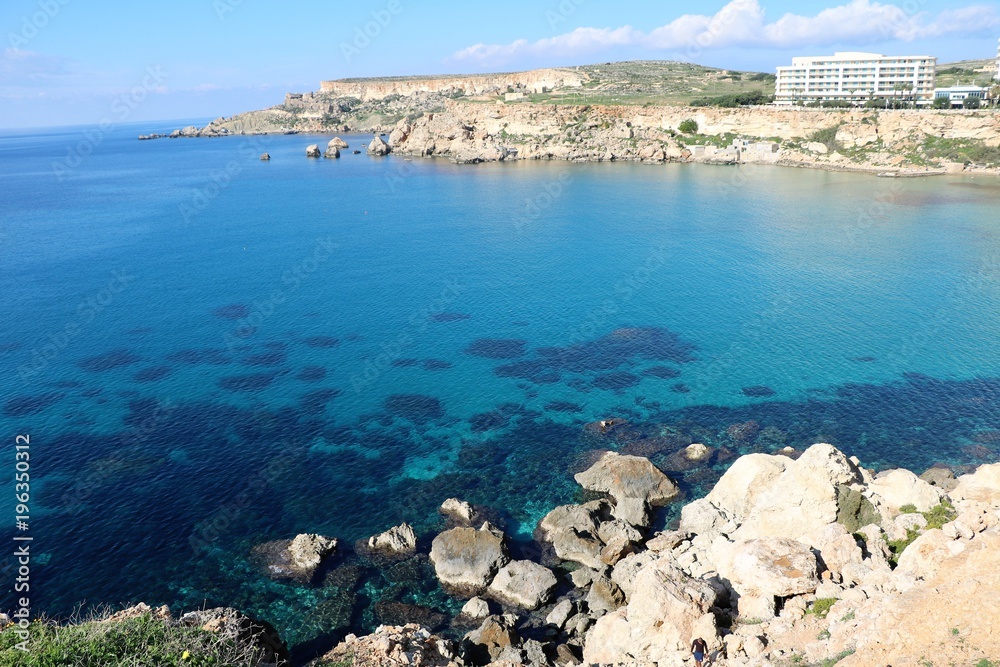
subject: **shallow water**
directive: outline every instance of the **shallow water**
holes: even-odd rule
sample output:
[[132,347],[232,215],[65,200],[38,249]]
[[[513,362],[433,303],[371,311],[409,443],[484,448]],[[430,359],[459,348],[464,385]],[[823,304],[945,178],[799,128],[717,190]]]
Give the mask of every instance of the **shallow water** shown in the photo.
[[[1000,317],[996,183],[963,177],[900,180],[802,170],[671,165],[525,163],[458,166],[439,160],[377,159],[344,151],[339,161],[305,159],[306,136],[136,142],[147,127],[120,129],[59,179],[52,166],[82,142],[81,128],[0,136],[0,284],[5,316],[0,323],[0,434],[31,433],[36,562],[33,602],[52,615],[67,614],[79,603],[224,604],[257,612],[305,652],[346,631],[417,613],[397,602],[454,612],[422,558],[384,569],[346,557],[315,587],[267,581],[249,556],[254,545],[308,531],[340,537],[345,545],[406,519],[428,538],[444,524],[435,509],[449,495],[489,507],[525,549],[536,521],[556,504],[581,499],[571,476],[607,447],[649,456],[678,480],[689,498],[706,492],[734,454],[829,441],[871,466],[972,465],[996,458],[1000,443],[998,326]],[[692,441],[725,449],[709,466],[686,470],[671,455]],[[629,420],[606,438],[583,430],[585,423],[613,416]],[[371,138],[346,136],[353,149]]]

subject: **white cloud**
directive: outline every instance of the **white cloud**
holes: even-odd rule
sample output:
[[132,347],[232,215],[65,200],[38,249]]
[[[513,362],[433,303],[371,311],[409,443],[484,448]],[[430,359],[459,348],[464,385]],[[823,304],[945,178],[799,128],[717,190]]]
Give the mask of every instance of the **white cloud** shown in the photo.
[[495,66],[526,57],[570,57],[629,47],[671,52],[671,59],[686,60],[706,49],[734,47],[787,48],[819,47],[835,44],[861,45],[890,41],[911,41],[921,38],[986,31],[1000,27],[1000,15],[994,5],[976,5],[941,12],[935,16],[920,10],[927,0],[913,0],[901,6],[869,0],[852,0],[846,4],[828,8],[811,17],[789,13],[768,24],[759,0],[732,0],[714,15],[687,14],[646,33],[627,25],[616,28],[579,28],[568,33],[531,42],[523,39],[507,44],[477,44],[458,51],[450,59],[454,61],[471,62],[483,66]]

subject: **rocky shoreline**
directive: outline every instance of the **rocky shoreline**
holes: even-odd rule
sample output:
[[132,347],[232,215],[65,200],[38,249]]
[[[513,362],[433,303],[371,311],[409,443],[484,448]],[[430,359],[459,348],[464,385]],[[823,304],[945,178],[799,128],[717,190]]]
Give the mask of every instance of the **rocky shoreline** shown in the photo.
[[[1000,161],[990,157],[1000,144],[1000,112],[982,111],[776,109],[771,107],[731,108],[541,104],[522,101],[510,104],[488,98],[472,100],[437,93],[419,92],[362,100],[325,93],[288,94],[283,105],[215,120],[203,128],[186,127],[165,135],[171,138],[310,133],[369,133],[386,136],[390,152],[413,157],[444,157],[460,164],[537,159],[586,162],[627,161],[650,163],[762,164],[897,176],[924,176],[960,173],[1000,175]],[[141,139],[159,138],[164,135],[141,135]]]
[[[444,531],[421,537],[405,522],[355,544],[354,549],[391,566],[427,557],[444,592],[465,603],[456,617],[429,627],[420,623],[423,607],[399,604],[400,625],[383,625],[368,636],[349,635],[308,667],[418,665],[448,667],[519,665],[538,667],[585,665],[692,666],[691,641],[698,636],[707,642],[713,666],[974,664],[1000,656],[1000,638],[993,619],[1000,617],[1000,463],[987,464],[957,478],[949,468],[933,467],[919,476],[902,468],[875,473],[829,444],[816,444],[801,452],[786,447],[773,454],[751,453],[737,458],[705,497],[685,504],[673,529],[652,530],[654,508],[674,503],[682,494],[674,482],[645,457],[595,451],[592,466],[574,476],[587,502],[554,507],[537,525],[532,549],[516,548],[506,533],[488,520],[492,512],[455,498],[444,499],[439,511],[447,519]],[[272,626],[228,608],[189,613],[174,621],[169,610],[137,606],[104,621],[115,622],[145,615],[165,623],[230,637],[259,656],[258,664],[289,665],[289,654]],[[336,538],[306,534],[257,546],[252,554],[267,575],[311,587],[342,550]],[[695,443],[677,453],[693,466],[713,458],[714,449]]]

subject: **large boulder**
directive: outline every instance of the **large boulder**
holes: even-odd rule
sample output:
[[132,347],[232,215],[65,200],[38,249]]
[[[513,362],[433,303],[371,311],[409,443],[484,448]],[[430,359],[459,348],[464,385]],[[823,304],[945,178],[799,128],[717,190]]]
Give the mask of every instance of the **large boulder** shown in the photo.
[[720,572],[729,579],[734,590],[741,595],[780,597],[786,597],[814,592],[819,583],[817,558],[808,546],[795,540],[779,538],[769,538],[737,542],[733,548],[731,564],[727,572]]
[[557,583],[555,575],[546,567],[528,560],[511,561],[499,570],[486,591],[489,595],[502,603],[530,610],[536,609],[548,601]]
[[521,640],[514,628],[514,617],[507,615],[501,616],[491,616],[485,619],[481,626],[466,635],[463,642],[467,659],[471,658],[473,664],[485,665],[500,658],[504,651],[521,646]]
[[678,495],[679,489],[667,476],[644,457],[623,455],[613,452],[606,452],[601,459],[587,470],[575,475],[574,479],[587,490],[609,493],[615,501],[614,516],[635,525],[644,526],[648,524],[647,505],[664,505]]
[[349,144],[345,141],[339,137],[335,137],[328,142],[328,148],[345,149],[349,148]]
[[765,537],[780,537],[794,539],[815,547],[815,535],[828,525],[836,522],[838,515],[838,487],[842,485],[859,484],[862,480],[861,472],[844,454],[829,444],[817,444],[808,448],[797,460],[789,462],[786,469],[771,481],[767,488],[758,494],[740,527],[732,536],[739,541]]
[[311,144],[306,149],[306,156],[310,158],[320,158],[321,154],[318,144]]
[[329,538],[314,534],[300,534],[292,540],[282,540],[269,542],[255,547],[253,551],[255,556],[262,560],[267,574],[276,579],[294,579],[304,582],[309,582],[322,561],[336,550],[338,542],[335,538]]
[[447,516],[451,516],[466,523],[471,523],[475,517],[475,512],[472,506],[468,502],[460,500],[456,498],[449,498],[444,501],[438,511]]
[[949,494],[952,500],[957,503],[964,501],[974,501],[991,505],[995,507],[1000,507],[1000,463],[980,466],[974,473],[960,476],[956,486]]
[[756,453],[742,456],[736,460],[722,476],[704,500],[709,504],[723,511],[725,515],[741,523],[755,504],[758,496],[769,488],[774,480],[783,473],[791,462],[787,457]]
[[584,664],[637,662],[642,664],[655,663],[662,667],[683,666],[690,653],[690,642],[695,630],[710,643],[715,640],[715,623],[710,611],[716,601],[717,591],[705,581],[691,577],[678,568],[671,558],[661,558],[650,563],[641,569],[635,577],[633,593],[626,607],[602,616],[588,632],[584,649]]
[[331,159],[336,159],[340,157],[340,152],[338,148],[334,147],[328,147],[324,153],[324,158]]
[[486,523],[479,529],[464,527],[454,528],[441,533],[433,540],[430,555],[430,559],[438,578],[442,584],[460,594],[480,594],[486,589],[499,569],[510,561],[504,534]]
[[923,512],[929,510],[940,502],[942,492],[927,482],[919,478],[913,473],[904,469],[895,469],[882,474],[873,480],[868,486],[868,490],[887,507],[892,510],[896,510],[906,505],[914,505],[918,511]]
[[391,151],[390,146],[379,136],[377,134],[367,148],[367,153],[371,155],[382,156],[386,155]]
[[394,556],[399,555],[408,555],[414,553],[416,549],[417,539],[413,528],[407,523],[403,523],[377,535],[370,537],[367,544],[368,548],[372,551]]
[[664,505],[678,495],[679,489],[667,476],[644,457],[624,455],[613,452],[606,452],[603,457],[586,471],[577,474],[573,477],[580,485],[589,490],[608,493],[617,500],[623,498],[640,498],[653,505]]
[[565,505],[554,508],[539,523],[540,538],[551,543],[557,555],[560,559],[579,563],[595,570],[600,570],[605,567],[601,557],[601,551],[604,545],[596,535],[598,528],[598,520],[589,508],[578,505]]

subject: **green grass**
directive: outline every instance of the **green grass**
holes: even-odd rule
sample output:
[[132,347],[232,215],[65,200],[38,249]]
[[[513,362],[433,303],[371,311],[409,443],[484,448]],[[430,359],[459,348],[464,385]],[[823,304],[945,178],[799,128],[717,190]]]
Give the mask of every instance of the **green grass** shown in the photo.
[[908,528],[906,537],[898,540],[890,540],[886,542],[891,552],[889,559],[890,563],[894,567],[898,564],[898,560],[903,551],[920,535],[920,531],[914,528]]
[[838,151],[841,147],[840,143],[836,139],[836,135],[841,125],[839,124],[820,130],[813,133],[806,138],[808,142],[814,142],[824,144],[830,152]]
[[976,667],[1000,667],[1000,663],[995,662],[991,660],[985,658],[976,663]]
[[249,649],[197,628],[184,627],[145,615],[113,624],[91,621],[65,626],[46,621],[37,621],[31,624],[28,654],[14,647],[21,641],[13,626],[0,631],[0,667],[127,667],[197,667],[218,666],[249,667],[257,663]]
[[928,136],[921,147],[928,158],[935,160],[943,160],[951,162],[968,163],[992,166],[1000,166],[1000,147],[990,146],[981,141],[969,139],[948,139],[932,136]]
[[842,651],[842,652],[833,657],[825,659],[819,663],[820,667],[832,667],[838,663],[845,658],[854,653],[853,649]]
[[817,598],[808,609],[806,613],[815,615],[820,618],[826,618],[833,605],[837,602],[837,598]]

